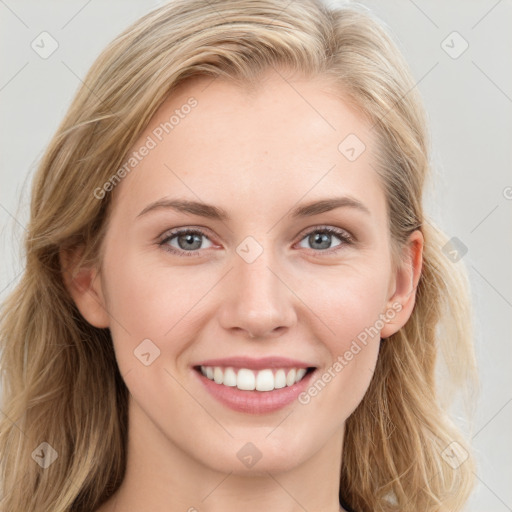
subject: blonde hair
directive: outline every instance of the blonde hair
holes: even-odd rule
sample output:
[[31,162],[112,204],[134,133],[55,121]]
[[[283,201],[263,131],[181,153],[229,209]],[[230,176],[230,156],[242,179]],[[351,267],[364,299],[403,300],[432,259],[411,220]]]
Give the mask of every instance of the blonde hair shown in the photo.
[[[377,172],[385,188],[395,259],[411,231],[420,229],[424,237],[423,269],[412,314],[405,326],[381,344],[375,373],[365,397],[346,423],[339,498],[359,512],[459,511],[472,491],[474,462],[470,447],[440,400],[436,376],[436,356],[443,355],[452,389],[477,384],[472,339],[472,315],[467,277],[462,261],[455,264],[442,253],[448,237],[423,215],[422,194],[430,163],[425,118],[418,92],[397,47],[380,23],[360,6],[329,8],[318,0],[209,0],[176,0],[148,13],[117,37],[96,59],[45,153],[33,181],[30,216],[25,242],[26,267],[20,281],[4,303],[1,325],[3,415],[0,424],[1,512],[51,511],[92,511],[116,491],[124,476],[127,426],[127,390],[117,366],[109,330],[93,327],[81,316],[64,284],[59,252],[82,248],[80,264],[99,264],[112,194],[98,200],[93,193],[114,175],[160,105],[178,84],[191,76],[208,75],[251,86],[270,67],[288,68],[307,78],[320,76],[329,79],[373,126],[379,142]],[[46,469],[35,463],[33,453],[44,441],[57,451],[58,458]],[[445,461],[445,451],[456,448],[467,457],[457,468]]]

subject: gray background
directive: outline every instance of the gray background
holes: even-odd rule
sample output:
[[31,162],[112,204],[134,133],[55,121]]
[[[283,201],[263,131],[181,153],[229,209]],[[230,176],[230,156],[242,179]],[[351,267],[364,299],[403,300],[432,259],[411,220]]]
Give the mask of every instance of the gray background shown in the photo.
[[[512,435],[512,388],[511,355],[512,277],[511,273],[512,145],[512,51],[512,2],[504,0],[480,1],[470,0],[434,1],[418,0],[374,1],[363,1],[387,24],[409,63],[425,103],[431,126],[433,163],[437,173],[426,195],[427,212],[453,237],[457,237],[468,249],[462,260],[468,267],[475,307],[476,347],[482,386],[471,434],[478,459],[478,485],[467,507],[467,512],[512,512]],[[109,41],[133,21],[161,3],[156,1],[128,0],[119,1],[79,0],[55,1],[0,0],[0,257],[0,301],[14,287],[22,270],[19,240],[28,218],[29,186],[38,161],[93,60]],[[43,30],[49,32],[58,43],[58,49],[46,59],[41,58],[30,46]],[[459,425],[469,432],[469,428],[458,415]],[[466,40],[469,47],[459,57]]]

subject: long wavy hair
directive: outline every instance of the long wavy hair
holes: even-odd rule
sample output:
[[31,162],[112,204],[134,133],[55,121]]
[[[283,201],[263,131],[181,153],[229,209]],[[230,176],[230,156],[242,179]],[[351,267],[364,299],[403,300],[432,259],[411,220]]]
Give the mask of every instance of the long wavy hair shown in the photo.
[[[109,44],[92,65],[40,162],[32,184],[30,214],[24,241],[24,273],[2,306],[0,330],[3,402],[0,429],[1,512],[91,512],[118,489],[125,472],[128,391],[118,369],[109,329],[94,328],[80,314],[64,284],[60,252],[81,249],[80,264],[101,264],[101,249],[110,210],[111,193],[99,200],[94,192],[119,170],[128,152],[175,86],[189,77],[201,75],[224,78],[245,85],[257,84],[262,72],[272,67],[295,70],[301,77],[326,77],[372,125],[379,142],[377,173],[386,193],[394,258],[413,230],[420,229],[424,238],[423,268],[411,317],[399,331],[382,343],[375,372],[366,396],[346,422],[339,499],[359,512],[432,512],[460,510],[474,488],[474,459],[461,428],[452,421],[445,390],[472,389],[478,384],[472,338],[472,309],[467,274],[462,261],[454,263],[442,251],[449,238],[424,215],[422,197],[425,181],[430,172],[429,139],[422,103],[408,68],[387,29],[361,5],[330,7],[318,0],[175,0],[143,16]],[[57,457],[49,467],[36,463],[46,449],[49,458],[53,452],[42,442],[51,445]],[[443,372],[438,372],[438,354],[445,363]]]

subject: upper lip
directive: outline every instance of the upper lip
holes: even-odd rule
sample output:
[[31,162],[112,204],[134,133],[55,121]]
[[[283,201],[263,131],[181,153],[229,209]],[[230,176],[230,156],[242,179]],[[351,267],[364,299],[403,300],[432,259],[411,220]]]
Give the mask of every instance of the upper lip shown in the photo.
[[244,368],[258,370],[269,368],[306,368],[315,367],[314,365],[301,361],[283,357],[267,357],[255,359],[256,358],[242,357],[232,357],[228,358],[208,359],[197,363],[193,366],[228,367]]

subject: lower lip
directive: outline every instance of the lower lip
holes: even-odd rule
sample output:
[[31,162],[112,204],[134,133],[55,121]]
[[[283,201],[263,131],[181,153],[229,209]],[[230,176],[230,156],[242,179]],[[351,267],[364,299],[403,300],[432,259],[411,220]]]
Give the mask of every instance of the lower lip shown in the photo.
[[213,381],[204,376],[200,371],[193,369],[193,371],[206,388],[219,402],[236,411],[253,414],[261,414],[270,413],[283,408],[295,401],[298,397],[309,385],[317,370],[307,373],[302,380],[295,384],[271,391],[255,391],[240,390],[236,387],[224,386]]

